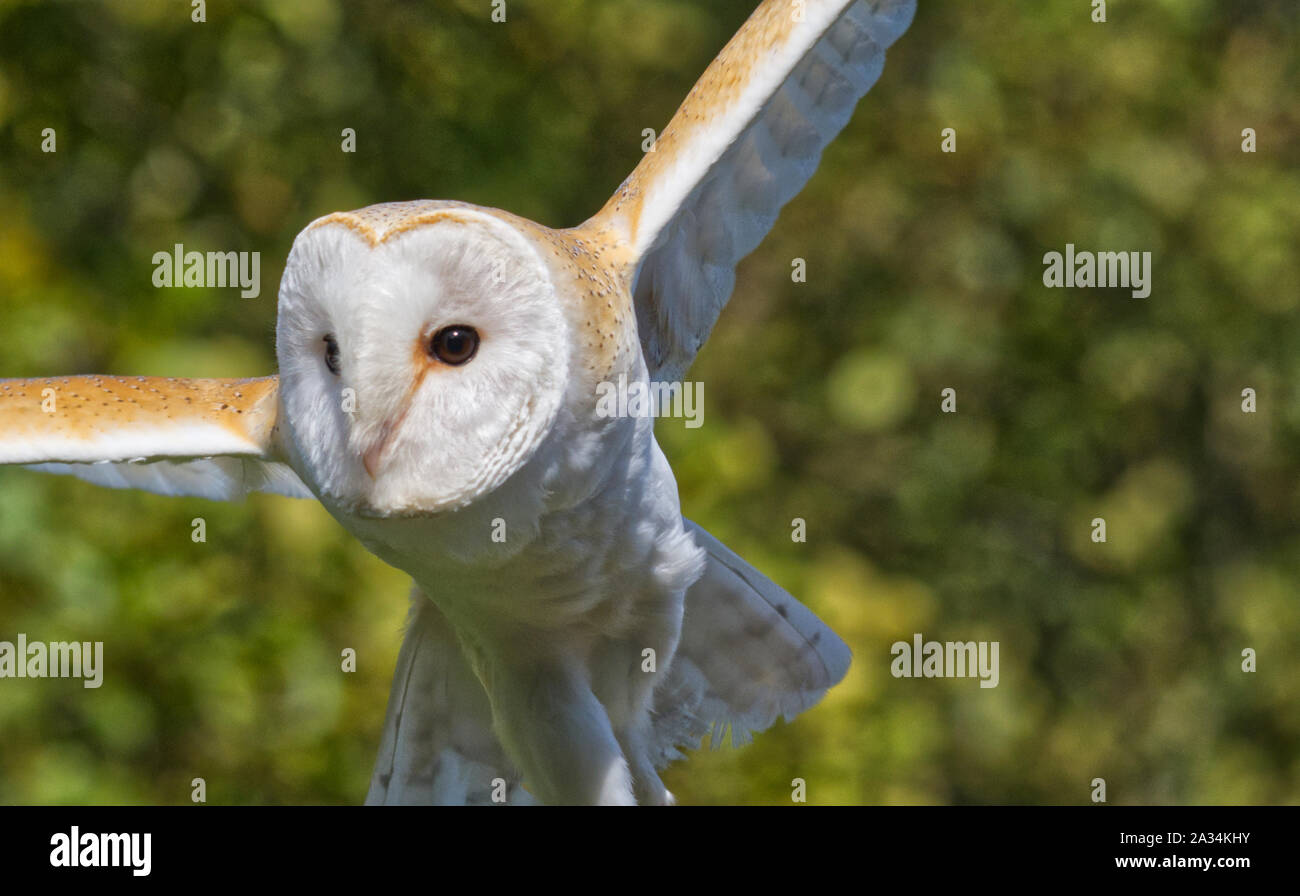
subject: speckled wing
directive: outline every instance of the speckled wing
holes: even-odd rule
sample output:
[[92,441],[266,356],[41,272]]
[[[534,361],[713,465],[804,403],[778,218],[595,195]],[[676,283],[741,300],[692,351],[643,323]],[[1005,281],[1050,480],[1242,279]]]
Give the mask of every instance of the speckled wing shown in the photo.
[[300,498],[313,496],[280,455],[277,425],[277,377],[233,380],[94,376],[70,376],[44,379],[0,379],[0,464],[22,464],[44,472],[67,473],[101,485],[223,500],[237,499],[256,489]]
[[758,245],[774,224],[780,208],[798,193],[814,173],[824,148],[846,125],[856,104],[882,73],[886,50],[912,22],[916,0],[765,0],[701,77],[648,154],[588,227],[610,231],[630,246],[633,293],[642,348],[652,379],[678,381],[696,356],[733,290],[736,264]]

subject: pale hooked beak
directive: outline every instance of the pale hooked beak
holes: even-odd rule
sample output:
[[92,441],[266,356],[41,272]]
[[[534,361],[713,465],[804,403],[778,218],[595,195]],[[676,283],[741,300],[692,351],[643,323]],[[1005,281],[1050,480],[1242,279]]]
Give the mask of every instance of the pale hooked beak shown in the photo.
[[421,385],[428,370],[428,365],[422,365],[418,369],[399,405],[391,416],[383,422],[370,444],[361,453],[362,464],[372,480],[376,478],[381,470],[381,466],[394,436],[407,416],[413,400]]
[[409,394],[395,416],[384,422],[375,438],[362,454],[362,462],[365,469],[372,480],[376,478],[379,472],[387,450],[391,444],[394,435],[406,417],[410,404]]

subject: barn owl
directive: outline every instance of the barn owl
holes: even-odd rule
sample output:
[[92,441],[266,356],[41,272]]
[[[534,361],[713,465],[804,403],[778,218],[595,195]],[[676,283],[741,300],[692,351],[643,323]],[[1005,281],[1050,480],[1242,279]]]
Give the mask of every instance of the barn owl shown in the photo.
[[757,246],[882,70],[885,51],[911,23],[915,0],[765,0],[713,62],[639,164],[599,213],[573,229],[551,229],[502,211],[443,200],[388,203],[317,219],[295,238],[280,284],[276,332],[277,376],[244,381],[92,376],[0,381],[0,460],[118,487],[230,500],[256,490],[316,499],[368,549],[413,578],[412,604],[367,803],[441,803],[650,804],[671,803],[658,771],[707,734],[737,742],[811,706],[847,672],[849,648],[804,606],[683,515],[673,475],[646,416],[595,413],[601,383],[680,381],[730,297],[738,261]]

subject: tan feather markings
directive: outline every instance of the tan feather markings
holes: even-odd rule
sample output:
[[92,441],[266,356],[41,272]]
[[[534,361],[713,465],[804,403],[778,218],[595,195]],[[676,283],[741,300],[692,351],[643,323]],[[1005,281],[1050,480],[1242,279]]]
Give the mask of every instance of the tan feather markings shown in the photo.
[[0,380],[0,441],[13,449],[25,440],[47,442],[57,440],[92,442],[131,429],[183,427],[198,424],[218,427],[247,445],[246,454],[261,454],[269,447],[275,423],[278,377],[251,379],[191,379],[88,375],[49,378]]
[[646,191],[671,171],[681,152],[691,145],[694,134],[710,126],[731,108],[753,77],[755,67],[764,65],[774,49],[790,39],[794,6],[787,0],[766,0],[750,17],[717,56],[690,91],[655,143],[655,151],[644,155],[640,163],[593,220],[604,222],[617,219],[623,222],[629,240],[634,242]]
[[464,221],[466,217],[457,214],[457,210],[475,208],[462,203],[428,200],[416,200],[403,202],[381,203],[353,211],[332,213],[313,222],[308,229],[334,224],[342,225],[358,234],[372,247],[380,245],[392,237],[419,227],[444,221]]
[[576,228],[556,230],[504,211],[452,201],[421,200],[378,204],[353,211],[333,213],[314,221],[310,228],[338,225],[353,231],[374,249],[396,235],[441,222],[469,222],[463,211],[489,215],[513,227],[533,244],[550,270],[561,301],[567,302],[578,331],[581,369],[595,382],[606,380],[631,369],[638,349],[635,314],[625,275],[631,261],[629,244],[610,226],[589,223]]

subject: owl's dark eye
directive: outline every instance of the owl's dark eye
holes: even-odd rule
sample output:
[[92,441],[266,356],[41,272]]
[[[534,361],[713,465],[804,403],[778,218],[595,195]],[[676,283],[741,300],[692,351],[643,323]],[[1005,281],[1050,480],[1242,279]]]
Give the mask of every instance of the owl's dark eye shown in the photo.
[[340,374],[340,353],[338,344],[333,334],[327,334],[324,336],[325,350],[325,363],[330,372],[336,376]]
[[430,337],[427,349],[430,355],[443,363],[454,366],[463,365],[473,358],[479,345],[479,336],[474,328],[463,325],[451,325],[436,332]]

